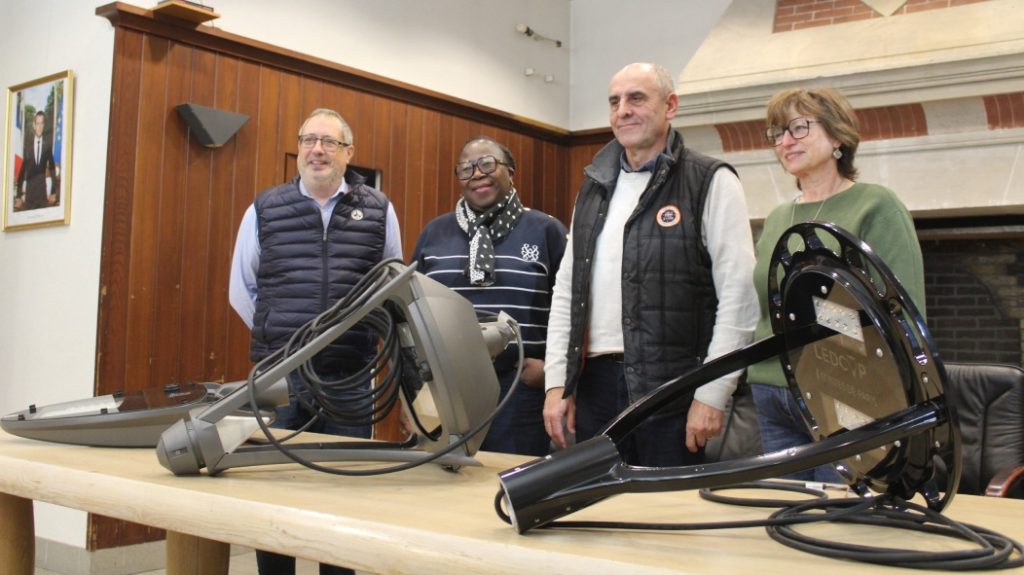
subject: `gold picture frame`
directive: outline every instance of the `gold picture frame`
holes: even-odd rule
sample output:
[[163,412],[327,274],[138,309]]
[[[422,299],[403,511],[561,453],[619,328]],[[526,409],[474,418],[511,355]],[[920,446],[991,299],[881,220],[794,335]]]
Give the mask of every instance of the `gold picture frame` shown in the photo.
[[73,71],[68,70],[10,87],[7,91],[6,107],[2,230],[9,231],[70,223],[73,105]]

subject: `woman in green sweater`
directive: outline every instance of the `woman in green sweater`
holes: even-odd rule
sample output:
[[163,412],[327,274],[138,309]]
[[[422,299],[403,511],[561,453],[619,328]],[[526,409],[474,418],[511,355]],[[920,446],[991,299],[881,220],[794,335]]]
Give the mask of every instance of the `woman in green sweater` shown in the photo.
[[[789,89],[776,94],[768,104],[766,136],[784,170],[795,177],[798,193],[794,199],[775,208],[765,220],[763,231],[757,243],[757,262],[753,277],[761,305],[761,316],[755,332],[755,341],[772,335],[767,303],[768,267],[774,247],[784,231],[797,222],[825,221],[834,223],[864,240],[894,273],[923,315],[925,302],[922,256],[911,216],[896,194],[882,186],[858,182],[854,159],[860,139],[855,114],[844,96],[832,89]],[[757,410],[764,452],[768,453],[812,442],[812,437],[790,392],[778,358],[773,358],[749,367],[748,376]],[[828,482],[843,482],[835,469],[829,465],[795,474],[791,478]]]

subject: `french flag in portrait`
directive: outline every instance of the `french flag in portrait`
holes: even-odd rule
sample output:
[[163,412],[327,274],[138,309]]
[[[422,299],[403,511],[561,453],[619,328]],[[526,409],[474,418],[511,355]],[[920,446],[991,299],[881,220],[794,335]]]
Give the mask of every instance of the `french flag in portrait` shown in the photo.
[[13,131],[11,139],[11,145],[14,155],[14,161],[13,178],[17,178],[21,171],[21,167],[23,162],[23,142],[22,133],[23,117],[24,111],[22,107],[22,94],[18,91],[14,109],[15,121],[15,128]]

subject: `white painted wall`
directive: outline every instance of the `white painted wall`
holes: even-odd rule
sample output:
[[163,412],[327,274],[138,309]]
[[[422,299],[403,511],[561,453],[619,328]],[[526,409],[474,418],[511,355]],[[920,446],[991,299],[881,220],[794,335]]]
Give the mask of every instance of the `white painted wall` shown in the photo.
[[[25,409],[29,403],[44,404],[93,395],[100,249],[114,30],[107,21],[94,16],[95,5],[79,0],[6,0],[0,4],[0,22],[5,23],[0,45],[0,84],[5,88],[69,69],[76,73],[72,131],[73,161],[71,167],[71,225],[0,233],[0,413]],[[84,548],[86,514],[36,503],[37,535]],[[0,122],[7,122],[6,106],[0,113]],[[8,173],[7,182],[17,176]]]
[[[208,0],[222,17],[212,23],[218,28],[483,105],[557,127],[574,130],[607,127],[606,98],[607,80],[621,67],[633,61],[653,61],[663,64],[677,77],[732,0],[637,0],[627,3],[616,0],[430,0],[291,0]],[[518,23],[526,24],[544,36],[563,41],[560,49],[550,42],[530,39],[514,31]],[[530,78],[522,73],[528,67],[537,72]],[[547,73],[555,77],[550,84],[543,80]]]
[[570,130],[578,130],[608,127],[607,88],[611,75],[627,64],[640,61],[656,62],[664,66],[677,78],[732,0],[633,0],[629,2],[618,0],[571,0],[572,78],[570,94]]
[[[569,126],[569,0],[328,0],[209,0],[221,16],[214,24],[224,30],[422,87],[558,127]],[[516,32],[516,23],[526,24],[545,36],[564,41],[559,49],[553,43],[534,40]],[[529,78],[522,73],[525,67],[532,67],[538,73]],[[554,82],[545,83],[544,74],[554,75]]]

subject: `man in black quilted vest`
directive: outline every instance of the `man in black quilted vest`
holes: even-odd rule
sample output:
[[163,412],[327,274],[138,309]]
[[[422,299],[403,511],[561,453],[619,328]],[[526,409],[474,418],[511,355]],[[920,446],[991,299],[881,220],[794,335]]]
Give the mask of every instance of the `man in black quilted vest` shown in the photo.
[[[315,109],[298,130],[297,178],[260,193],[247,211],[240,225],[232,265],[229,292],[230,304],[252,330],[251,359],[258,362],[286,344],[295,330],[336,303],[376,264],[387,258],[402,258],[399,226],[393,207],[383,193],[365,184],[363,177],[347,169],[354,152],[352,132],[345,120],[334,110]],[[376,339],[365,331],[351,330],[312,359],[315,373],[326,381],[337,380],[362,368],[375,351]],[[297,371],[289,375],[290,405],[278,409],[275,428],[299,429],[314,416],[301,399],[309,396],[303,376]],[[370,422],[356,419],[349,423],[318,418],[308,431],[369,438],[372,432]],[[294,558],[258,551],[260,574],[294,574]],[[331,392],[340,409],[359,409],[359,398],[372,383],[368,380],[342,392]],[[321,565],[321,573],[351,573],[351,570]]]
[[[550,314],[545,365],[545,428],[557,445],[567,445],[566,428],[580,441],[593,437],[621,411],[653,389],[715,357],[744,346],[751,340],[759,309],[752,282],[754,253],[744,194],[733,167],[684,147],[683,136],[669,125],[679,107],[671,76],[663,67],[648,63],[628,64],[611,78],[609,90],[610,122],[615,139],[598,152],[584,172],[585,179],[577,196],[568,245],[556,278]],[[619,446],[627,463],[648,466],[675,466],[701,462],[706,441],[721,433],[727,402],[737,384],[738,373],[703,385],[694,395],[650,419]]]

